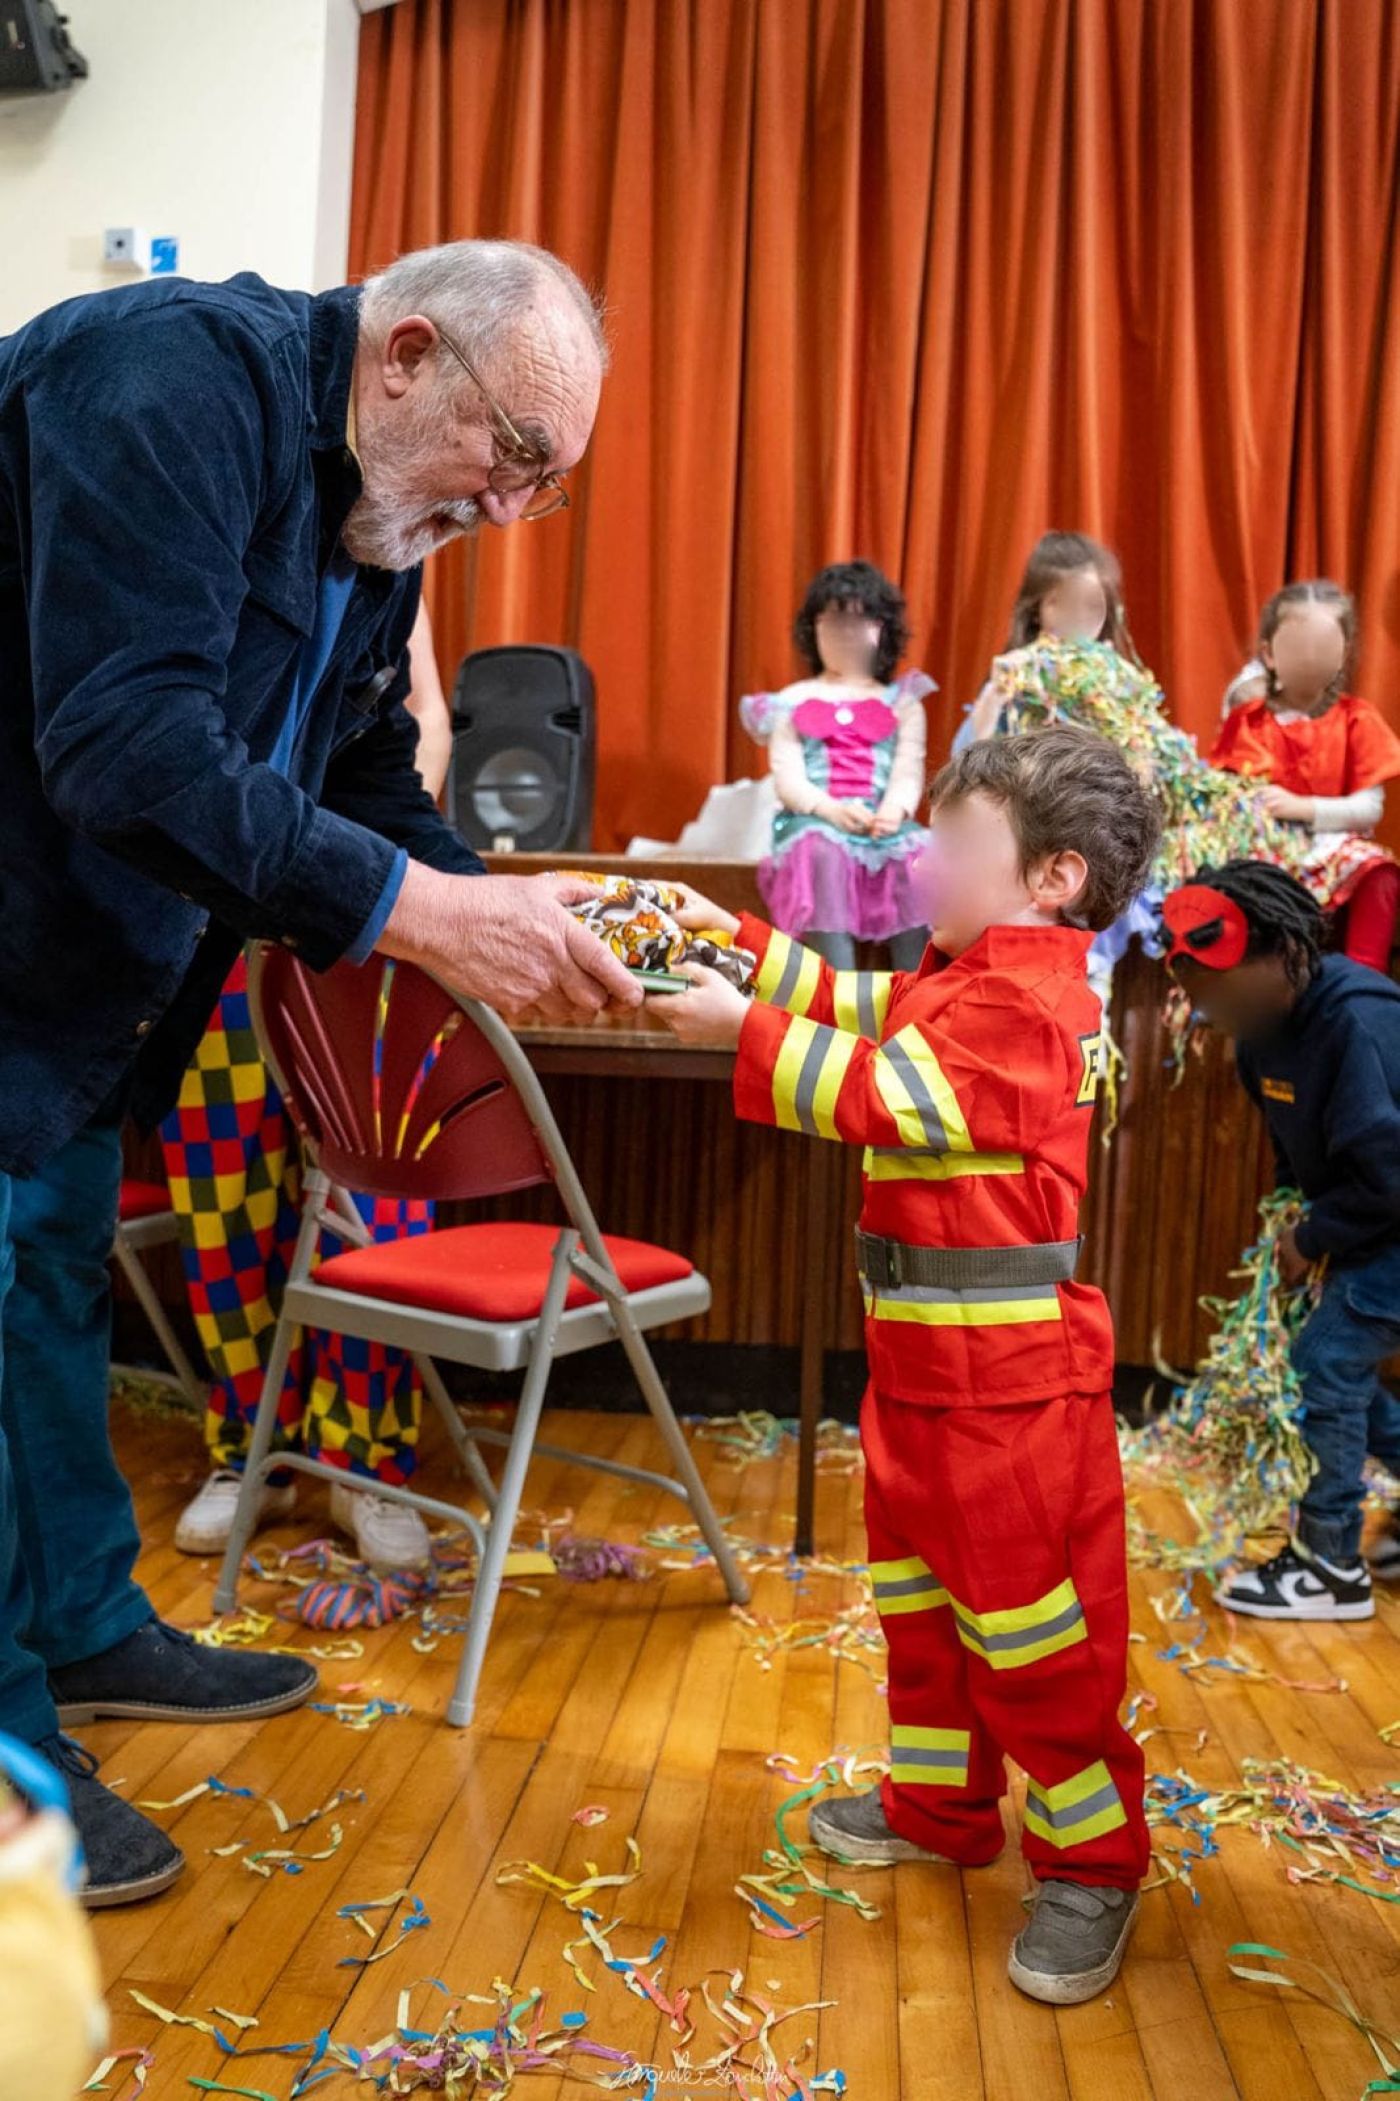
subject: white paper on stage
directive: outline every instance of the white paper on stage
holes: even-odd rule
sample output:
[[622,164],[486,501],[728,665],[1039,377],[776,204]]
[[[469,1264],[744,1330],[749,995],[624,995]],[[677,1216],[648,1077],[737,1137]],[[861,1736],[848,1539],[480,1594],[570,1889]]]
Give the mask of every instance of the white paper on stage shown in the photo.
[[688,823],[675,843],[640,836],[629,841],[627,857],[649,858],[682,855],[756,862],[768,856],[777,798],[770,776],[757,780],[745,779],[712,788],[697,818]]

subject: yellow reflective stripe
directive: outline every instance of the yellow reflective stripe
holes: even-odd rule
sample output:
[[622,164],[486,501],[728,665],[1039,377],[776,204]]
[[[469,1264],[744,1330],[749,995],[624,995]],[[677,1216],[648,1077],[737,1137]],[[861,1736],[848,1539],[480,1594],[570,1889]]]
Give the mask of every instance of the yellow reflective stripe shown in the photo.
[[974,1150],[956,1095],[930,1045],[917,1026],[910,1025],[884,1043],[873,1065],[877,1088],[896,1125],[901,1143],[957,1153],[968,1153]]
[[964,1646],[983,1658],[993,1670],[1017,1669],[1088,1638],[1083,1610],[1072,1580],[1067,1578],[1042,1597],[1026,1605],[979,1614],[956,1599],[951,1599],[959,1636]]
[[884,1024],[892,991],[893,977],[888,973],[860,972],[840,972],[835,975],[832,986],[833,1006],[837,1025],[843,1029],[871,1040],[878,1040]]
[[936,1150],[872,1147],[865,1150],[863,1166],[867,1180],[881,1182],[916,1180],[939,1181],[971,1176],[998,1176],[1024,1174],[1024,1157],[1013,1154],[952,1153]]
[[1127,1819],[1119,1794],[1105,1763],[1101,1759],[1066,1781],[1048,1789],[1028,1777],[1025,1822],[1027,1829],[1058,1850],[1075,1846],[1124,1825]]
[[891,1778],[897,1782],[918,1785],[966,1785],[971,1732],[964,1730],[908,1726],[891,1724]]
[[839,1137],[834,1115],[837,1096],[860,1040],[796,1016],[790,1022],[773,1069],[772,1096],[778,1127],[800,1131],[834,1140]]
[[1018,1631],[1037,1626],[1060,1617],[1068,1608],[1078,1606],[1079,1602],[1072,1578],[1067,1578],[1029,1605],[1005,1608],[981,1614],[959,1602],[958,1611],[980,1634],[991,1635]]
[[909,1557],[903,1560],[870,1563],[869,1573],[876,1608],[881,1617],[930,1610],[945,1606],[950,1602],[948,1594],[920,1557]]
[[863,1292],[866,1317],[884,1323],[958,1327],[981,1327],[1062,1322],[1063,1316],[1059,1298],[1053,1287],[1026,1299],[992,1299],[972,1300],[960,1298],[932,1302],[896,1297],[866,1287]]
[[784,934],[774,931],[755,980],[755,989],[759,1000],[795,1014],[805,1016],[813,1003],[820,983],[821,966],[819,957]]

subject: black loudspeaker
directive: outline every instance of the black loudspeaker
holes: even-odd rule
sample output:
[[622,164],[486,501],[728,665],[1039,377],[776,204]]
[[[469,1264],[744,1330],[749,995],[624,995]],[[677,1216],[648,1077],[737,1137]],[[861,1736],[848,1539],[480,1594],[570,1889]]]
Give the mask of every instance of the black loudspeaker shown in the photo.
[[0,0],[0,94],[23,94],[60,91],[69,87],[73,79],[88,76],[88,62],[76,51],[67,33],[67,17],[58,14],[50,0]]
[[447,784],[447,816],[460,836],[479,851],[587,851],[591,841],[595,768],[595,702],[592,676],[582,657],[569,649],[529,645],[499,647],[471,653],[461,664],[453,692],[453,753]]

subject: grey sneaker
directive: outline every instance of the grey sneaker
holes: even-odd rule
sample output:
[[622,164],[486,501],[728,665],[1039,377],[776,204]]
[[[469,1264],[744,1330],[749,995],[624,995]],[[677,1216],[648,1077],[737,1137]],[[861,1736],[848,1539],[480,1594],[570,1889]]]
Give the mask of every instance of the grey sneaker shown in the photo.
[[1118,1971],[1139,1903],[1139,1892],[1049,1879],[1038,1884],[1031,1919],[1012,1945],[1008,1966],[1010,1980],[1025,1994],[1045,2003],[1058,2005],[1083,2003],[1108,1988]]
[[820,1801],[810,1810],[808,1826],[810,1840],[826,1853],[846,1863],[860,1865],[886,1865],[908,1860],[948,1864],[946,1857],[924,1849],[897,1834],[887,1822],[879,1787],[861,1794]]

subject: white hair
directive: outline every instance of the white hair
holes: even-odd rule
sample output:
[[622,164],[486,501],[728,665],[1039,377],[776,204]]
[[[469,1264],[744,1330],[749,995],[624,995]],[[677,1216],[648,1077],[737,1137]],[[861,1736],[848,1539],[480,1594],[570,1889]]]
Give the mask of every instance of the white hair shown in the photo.
[[583,321],[604,372],[609,361],[602,304],[563,261],[547,250],[519,241],[470,239],[409,252],[364,282],[360,311],[361,339],[379,349],[397,321],[417,313],[441,326],[473,361],[490,369],[509,356],[513,341],[542,293],[555,298],[562,294]]

